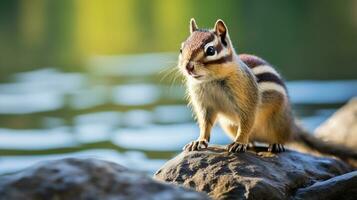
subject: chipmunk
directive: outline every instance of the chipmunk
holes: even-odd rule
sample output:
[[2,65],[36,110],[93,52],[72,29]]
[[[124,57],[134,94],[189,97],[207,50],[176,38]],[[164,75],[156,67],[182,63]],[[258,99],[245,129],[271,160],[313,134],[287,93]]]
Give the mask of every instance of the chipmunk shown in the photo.
[[255,141],[269,144],[268,151],[275,152],[285,151],[284,144],[290,141],[298,140],[310,147],[323,153],[336,155],[343,158],[352,157],[357,160],[357,153],[349,151],[342,147],[328,144],[305,132],[295,123],[290,104],[287,89],[281,75],[266,61],[254,55],[243,54],[237,55],[230,39],[227,27],[222,20],[217,20],[213,30],[199,29],[194,19],[190,20],[190,36],[181,45],[178,63],[178,67],[185,77],[189,102],[195,112],[200,129],[199,138],[186,145],[183,149],[190,151],[203,149],[208,147],[212,126],[218,121],[223,129],[234,141],[226,147],[229,152],[245,152],[249,143]]

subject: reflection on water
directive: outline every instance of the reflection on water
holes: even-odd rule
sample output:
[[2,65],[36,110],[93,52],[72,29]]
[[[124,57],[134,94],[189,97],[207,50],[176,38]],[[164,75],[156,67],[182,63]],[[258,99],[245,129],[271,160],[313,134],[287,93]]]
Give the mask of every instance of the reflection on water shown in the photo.
[[113,89],[113,102],[120,105],[129,106],[134,106],[150,104],[154,103],[158,100],[160,96],[160,92],[159,88],[155,85],[143,84],[135,84],[130,85],[126,85],[118,86]]
[[23,169],[23,168],[28,167],[36,163],[41,161],[48,160],[60,159],[69,157],[86,158],[97,158],[103,160],[120,163],[125,166],[133,166],[138,170],[152,172],[156,171],[160,167],[164,164],[165,160],[161,159],[149,159],[142,153],[138,151],[128,151],[121,153],[113,150],[109,150],[97,149],[93,148],[92,150],[88,150],[71,153],[67,154],[45,155],[21,156],[2,156],[0,160],[0,174],[8,173]]
[[293,103],[319,104],[328,104],[343,103],[354,95],[357,95],[357,80],[351,80],[349,81],[294,81],[288,83],[288,89],[290,92],[290,97]]
[[[196,138],[195,134],[199,132],[197,125],[193,123],[189,123],[185,124],[165,125],[158,126],[156,125],[149,126],[141,129],[128,129],[124,128],[119,130],[118,131],[113,138],[112,142],[125,148],[134,149],[146,150],[159,151],[177,151],[181,150],[184,145],[189,141]],[[211,142],[221,144],[227,143],[230,140],[222,133],[221,129],[215,128],[212,132]]]
[[70,93],[71,96],[69,102],[69,107],[76,109],[86,109],[97,106],[102,105],[108,102],[109,102],[109,98],[108,94],[110,94],[110,89],[104,86],[98,85],[97,86],[93,86],[90,88],[82,88],[77,90]]
[[0,113],[7,114],[22,114],[58,110],[64,106],[65,94],[77,91],[86,84],[85,77],[84,75],[75,73],[62,73],[54,69],[44,69],[42,70],[15,74],[13,78],[14,82],[10,83],[0,84]]
[[[149,54],[130,56],[100,56],[89,59],[87,71],[79,73],[70,73],[51,68],[15,74],[8,80],[0,84],[0,174],[18,170],[39,161],[73,156],[78,157],[94,157],[117,162],[130,167],[152,173],[169,158],[181,150],[184,144],[197,137],[198,128],[192,119],[191,111],[186,107],[184,97],[184,89],[181,85],[179,78],[172,83],[175,75],[161,73],[173,58],[172,54]],[[309,130],[312,130],[328,117],[342,104],[357,94],[357,79],[348,81],[296,81],[287,83],[296,113]],[[224,135],[219,127],[215,127],[212,136],[212,143],[227,144],[230,140]]]
[[77,145],[76,139],[75,141],[72,135],[69,131],[69,127],[58,127],[53,129],[33,130],[26,130],[4,129],[0,129],[0,134],[1,138],[0,142],[0,146],[5,149],[43,149],[65,147],[69,147]]
[[63,105],[63,100],[61,95],[48,91],[50,92],[36,92],[32,94],[27,93],[19,94],[0,94],[0,102],[1,106],[0,109],[0,113],[7,114],[19,114],[39,112],[44,111],[55,110],[60,109]]

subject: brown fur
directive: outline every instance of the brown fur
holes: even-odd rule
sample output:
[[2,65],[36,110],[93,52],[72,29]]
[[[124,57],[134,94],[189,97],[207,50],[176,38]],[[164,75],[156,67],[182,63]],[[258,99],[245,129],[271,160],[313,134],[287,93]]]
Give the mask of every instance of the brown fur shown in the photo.
[[260,65],[264,65],[269,64],[266,61],[256,56],[248,54],[240,54],[239,56],[240,60],[244,62],[249,68],[253,68]]
[[196,59],[201,57],[202,56],[198,57],[197,56],[200,52],[201,54],[201,50],[206,43],[211,41],[214,39],[214,35],[212,33],[208,32],[202,32],[196,31],[191,34],[191,35],[184,43],[183,47],[185,50],[183,53],[185,57],[186,57],[189,59]]
[[[234,133],[234,137],[237,136],[237,142],[248,143],[249,135],[254,122],[254,118],[259,98],[258,93],[257,86],[251,73],[244,72],[236,70],[236,66],[232,64],[225,64],[230,66],[226,66],[226,70],[231,73],[226,72],[223,74],[229,74],[231,75],[224,78],[200,84],[196,84],[188,83],[188,88],[190,100],[196,114],[202,132],[199,139],[209,140],[210,130],[218,115],[220,119],[229,120],[229,123],[241,127],[241,130]],[[252,88],[252,90],[246,90],[243,88]],[[236,87],[237,85],[241,85],[241,87]],[[236,103],[240,101],[240,105]]]
[[[198,139],[185,146],[185,149],[192,150],[207,147],[210,136],[211,129],[215,122],[218,120],[225,131],[235,142],[228,146],[230,151],[244,151],[247,143],[257,141],[267,143],[274,147],[279,147],[278,150],[283,150],[282,144],[296,140],[304,143],[311,147],[323,152],[330,154],[334,154],[342,158],[347,157],[357,158],[357,153],[347,151],[343,148],[334,146],[329,146],[325,143],[301,131],[295,123],[292,113],[285,85],[279,75],[272,73],[266,72],[254,75],[252,71],[256,67],[263,65],[271,66],[266,61],[256,56],[245,54],[237,55],[233,48],[226,28],[223,22],[218,20],[213,31],[199,31],[195,22],[191,20],[191,35],[185,42],[182,49],[182,53],[179,58],[179,68],[186,77],[187,89],[189,101],[196,115],[200,128],[200,135]],[[213,43],[218,40],[218,44],[214,44],[217,50],[215,59],[205,55],[204,48],[207,43]],[[282,86],[283,90],[259,90],[259,83],[274,83]],[[187,64],[194,66],[194,70],[188,74],[186,68]]]

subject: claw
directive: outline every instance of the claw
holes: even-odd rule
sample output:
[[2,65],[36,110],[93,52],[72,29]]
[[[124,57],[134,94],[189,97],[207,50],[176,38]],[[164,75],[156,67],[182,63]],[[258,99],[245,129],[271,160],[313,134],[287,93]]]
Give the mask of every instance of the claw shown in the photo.
[[194,151],[198,150],[205,149],[208,147],[208,142],[204,140],[195,140],[197,141],[193,141],[185,145],[183,148],[184,151]]
[[199,148],[200,149],[204,149],[208,147],[208,142],[206,141],[199,141],[198,149]]
[[247,148],[248,144],[242,144],[240,143],[234,142],[232,143],[227,146],[227,150],[230,152],[245,152]]
[[191,151],[193,151],[198,150],[198,146],[199,142],[198,141],[194,141],[196,142],[193,142],[191,149]]
[[284,145],[282,144],[270,144],[268,148],[268,151],[271,152],[279,153],[280,152],[284,152],[285,150]]

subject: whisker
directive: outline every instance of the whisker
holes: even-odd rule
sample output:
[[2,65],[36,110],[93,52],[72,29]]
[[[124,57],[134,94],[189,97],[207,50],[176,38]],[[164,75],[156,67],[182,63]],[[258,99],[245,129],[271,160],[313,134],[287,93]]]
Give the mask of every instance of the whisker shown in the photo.
[[165,68],[161,70],[158,72],[159,74],[166,73],[168,71],[172,70],[172,67],[165,67]]
[[176,70],[173,78],[170,85],[169,90],[172,90],[172,88],[174,85],[178,85],[176,83],[177,79],[182,77],[182,74],[177,70]]
[[[168,83],[169,87],[168,90],[171,91],[173,90],[174,85],[181,85],[182,79],[182,74],[179,69],[176,65],[177,65],[177,60],[175,61],[171,61],[165,62],[171,64],[175,64],[175,66],[165,68],[160,71],[159,70],[159,74],[162,74],[162,77],[160,78],[160,82],[164,81],[165,79],[170,78],[168,79]],[[178,83],[177,80],[180,80]]]
[[161,82],[169,76],[174,72],[176,72],[174,71],[178,69],[175,67],[171,67],[169,68],[168,68],[159,72],[159,74],[163,74],[163,75],[160,80],[160,82]]

